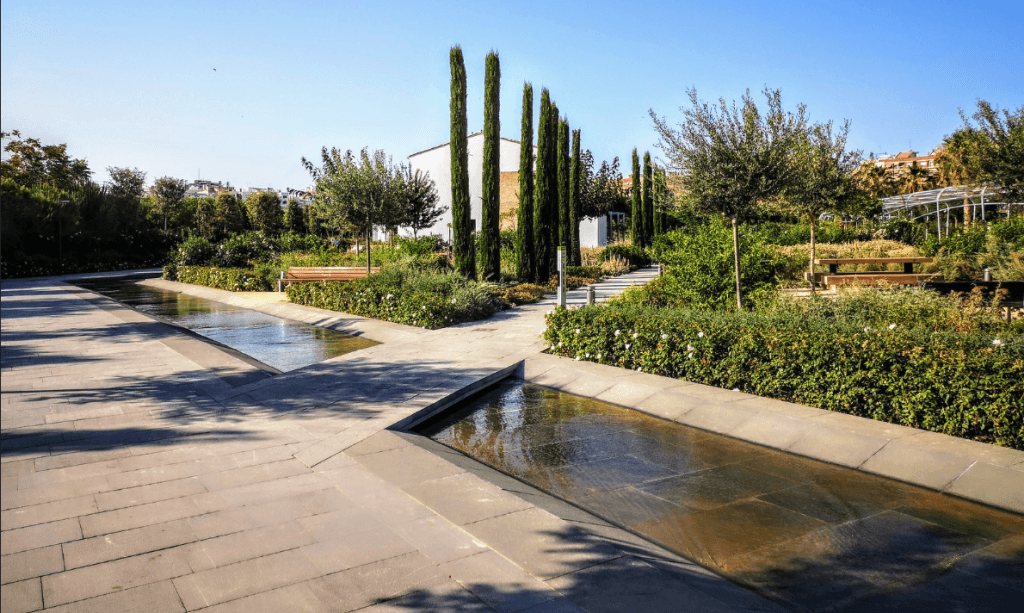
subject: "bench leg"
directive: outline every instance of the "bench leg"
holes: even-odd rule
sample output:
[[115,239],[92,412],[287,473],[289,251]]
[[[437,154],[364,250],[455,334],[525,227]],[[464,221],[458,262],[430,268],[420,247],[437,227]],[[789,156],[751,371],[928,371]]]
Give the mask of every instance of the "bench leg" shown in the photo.
[[913,263],[911,262],[905,262],[904,265],[904,274],[913,274]]

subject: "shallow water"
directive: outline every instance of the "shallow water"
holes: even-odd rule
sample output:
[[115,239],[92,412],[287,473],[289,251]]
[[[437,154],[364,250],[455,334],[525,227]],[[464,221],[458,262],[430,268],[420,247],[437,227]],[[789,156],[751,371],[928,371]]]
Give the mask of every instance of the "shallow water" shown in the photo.
[[757,590],[796,611],[998,611],[1015,609],[1024,598],[1024,518],[907,484],[819,462],[672,423],[642,413],[510,379],[422,433],[446,445],[643,536]]
[[280,318],[254,311],[142,285],[132,280],[103,280],[79,281],[78,285],[104,295],[145,313],[186,328],[237,350],[281,371],[289,371],[378,344],[372,341]]

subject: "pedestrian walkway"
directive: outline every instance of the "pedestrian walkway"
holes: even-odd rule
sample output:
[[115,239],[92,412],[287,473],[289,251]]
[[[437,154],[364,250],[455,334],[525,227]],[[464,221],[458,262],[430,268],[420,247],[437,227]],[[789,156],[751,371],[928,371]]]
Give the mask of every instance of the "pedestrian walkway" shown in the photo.
[[[473,610],[487,611],[674,610],[767,610],[773,605],[697,567],[641,544],[582,515],[566,520],[535,505],[526,493],[498,487],[456,464],[425,450],[385,428],[512,367],[541,350],[545,303],[505,311],[486,321],[414,334],[273,378],[251,364],[110,301],[56,280],[4,284],[2,295],[3,611],[226,611]],[[616,598],[591,603],[596,585]],[[512,532],[493,534],[493,519],[500,517]],[[647,269],[630,277],[640,284],[655,274]],[[585,292],[576,291],[569,301],[585,300]]]
[[[548,301],[499,313],[488,320],[428,331],[204,288],[188,291],[296,320],[366,335],[382,344],[276,376],[239,357],[58,279],[4,283],[2,294],[2,612],[38,611],[373,611],[438,610],[563,612],[568,611],[771,611],[776,605],[699,567],[501,475],[487,475],[460,455],[433,452],[396,428],[515,371],[528,378],[544,375],[556,387],[565,376],[544,357],[538,362]],[[599,300],[655,277],[652,267],[598,285]],[[603,387],[626,395],[652,382],[638,372]],[[585,302],[583,288],[567,295],[569,305]]]

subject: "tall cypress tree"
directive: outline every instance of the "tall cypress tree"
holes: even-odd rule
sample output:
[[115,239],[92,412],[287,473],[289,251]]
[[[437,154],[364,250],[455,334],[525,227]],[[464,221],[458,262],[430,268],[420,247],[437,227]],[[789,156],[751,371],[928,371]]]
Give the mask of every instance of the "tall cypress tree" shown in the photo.
[[654,204],[654,236],[660,236],[666,232],[665,190],[666,192],[664,169],[655,167],[653,188],[654,194],[653,200]]
[[631,230],[632,244],[636,246],[644,246],[643,226],[643,215],[641,197],[642,182],[641,181],[639,159],[635,147],[632,152],[632,175],[631,198]]
[[571,245],[570,249],[572,265],[581,266],[580,221],[580,207],[582,167],[580,144],[581,132],[578,128],[572,132],[572,153],[570,179],[570,204],[569,211],[571,231]]
[[475,262],[473,257],[468,165],[467,116],[467,95],[466,74],[462,51],[457,44],[450,51],[451,78],[451,100],[450,104],[451,122],[450,152],[451,162],[453,253],[455,271],[469,278],[475,278]]
[[557,161],[559,201],[559,235],[558,244],[569,250],[566,255],[570,258],[566,262],[571,261],[572,231],[570,213],[570,176],[569,125],[567,120],[560,118],[558,126],[558,152]]
[[552,132],[553,125],[551,119],[552,108],[548,89],[542,88],[538,126],[538,146],[534,192],[534,209],[533,213],[535,254],[536,253],[534,282],[544,284],[549,280],[551,272],[550,266],[553,249],[552,241],[553,235],[551,225],[551,210],[554,206],[551,197],[555,180],[550,163],[553,151],[553,141],[555,136]]
[[499,105],[500,69],[498,53],[491,51],[486,58],[484,121],[484,132],[482,182],[482,200],[481,223],[482,237],[480,259],[481,278],[485,280],[497,280],[500,276],[500,230],[499,226],[500,204],[500,130]]
[[644,218],[644,235],[645,245],[651,245],[654,234],[653,178],[653,170],[650,153],[645,151],[643,170],[643,178],[642,203]]
[[558,166],[559,151],[558,140],[560,113],[556,104],[552,101],[549,117],[549,153],[547,159],[550,180],[548,184],[549,190],[548,201],[550,205],[547,226],[550,232],[551,247],[547,267],[549,276],[543,280],[546,281],[557,272],[556,262],[561,230],[560,219]]
[[531,83],[524,83],[521,129],[519,175],[519,197],[516,240],[517,277],[522,283],[535,280],[535,264],[533,200],[534,185],[533,162],[533,89]]

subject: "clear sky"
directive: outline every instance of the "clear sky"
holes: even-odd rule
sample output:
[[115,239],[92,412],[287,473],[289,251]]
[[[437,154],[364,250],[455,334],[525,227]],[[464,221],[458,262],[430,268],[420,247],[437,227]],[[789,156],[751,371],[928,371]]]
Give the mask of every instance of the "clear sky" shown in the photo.
[[934,2],[685,2],[405,2],[133,2],[3,0],[0,46],[2,127],[51,143],[67,142],[70,154],[87,159],[98,181],[106,180],[106,166],[133,166],[147,171],[150,181],[164,175],[227,181],[238,186],[304,187],[310,183],[299,159],[318,158],[321,147],[384,149],[398,159],[449,140],[449,48],[460,43],[467,60],[470,132],[482,129],[484,58],[492,48],[501,54],[501,135],[518,140],[523,81],[534,83],[536,104],[544,86],[598,159],[628,158],[632,147],[652,150],[657,141],[647,109],[676,120],[688,86],[695,86],[701,99],[738,99],[746,89],[780,88],[787,108],[805,102],[812,120],[852,120],[851,145],[866,152],[929,151],[960,125],[958,107],[970,112],[980,97],[1005,108],[1024,106],[1024,5],[1023,1]]

